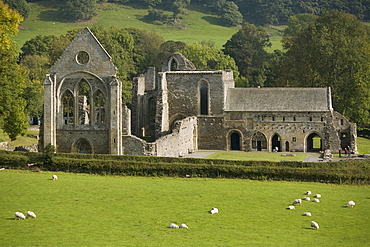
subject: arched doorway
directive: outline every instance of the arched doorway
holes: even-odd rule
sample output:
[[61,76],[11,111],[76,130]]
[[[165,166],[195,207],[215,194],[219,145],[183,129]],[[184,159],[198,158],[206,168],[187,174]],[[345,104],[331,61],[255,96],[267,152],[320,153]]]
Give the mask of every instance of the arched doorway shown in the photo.
[[272,141],[271,145],[272,143],[271,149],[272,151],[276,150],[277,152],[281,152],[281,137],[277,134],[276,134],[272,137]]
[[92,149],[90,144],[86,139],[82,138],[78,140],[74,143],[74,144],[72,148],[72,152],[75,153],[89,154],[92,153]]
[[267,140],[266,136],[262,133],[260,132],[258,132],[254,134],[252,138],[252,149],[258,151],[266,150],[267,148]]
[[322,150],[322,138],[316,133],[312,133],[307,137],[306,141],[307,145],[307,152],[318,152]]
[[230,135],[230,150],[241,150],[240,139],[240,134],[236,132],[235,132]]
[[289,149],[289,143],[287,140],[285,143],[285,151],[287,152],[291,151]]

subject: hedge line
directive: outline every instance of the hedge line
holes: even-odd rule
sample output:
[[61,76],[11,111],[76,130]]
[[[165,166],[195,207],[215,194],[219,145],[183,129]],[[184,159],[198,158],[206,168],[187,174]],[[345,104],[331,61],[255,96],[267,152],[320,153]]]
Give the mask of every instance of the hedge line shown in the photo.
[[[364,161],[351,161],[320,163],[286,162],[261,162],[251,161],[247,162],[243,161],[237,162],[231,161],[213,160],[217,162],[201,159],[165,158],[157,157],[127,156],[113,157],[108,159],[109,155],[101,159],[95,155],[55,155],[52,159],[52,163],[45,163],[42,154],[35,154],[12,152],[0,152],[0,166],[7,168],[21,169],[25,169],[27,163],[38,161],[38,168],[42,170],[107,175],[140,176],[171,176],[184,177],[188,175],[192,177],[223,178],[253,179],[256,180],[279,180],[290,181],[319,182],[341,184],[370,184],[370,162]],[[187,160],[191,162],[185,162]]]

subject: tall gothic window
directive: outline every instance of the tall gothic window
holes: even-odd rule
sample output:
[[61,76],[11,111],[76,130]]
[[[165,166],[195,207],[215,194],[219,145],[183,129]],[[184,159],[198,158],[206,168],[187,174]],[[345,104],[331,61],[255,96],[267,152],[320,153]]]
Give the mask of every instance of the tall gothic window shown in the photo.
[[209,113],[209,92],[208,83],[204,81],[200,83],[200,115],[208,115]]
[[170,64],[170,70],[173,71],[177,71],[178,69],[178,65],[176,60],[175,59],[171,59]]
[[106,99],[102,92],[99,89],[95,94],[94,100],[95,118],[95,124],[100,125],[104,124],[105,123]]
[[90,99],[91,89],[89,84],[88,83],[85,79],[81,79],[80,84],[79,82],[78,97],[78,106],[79,116],[78,121],[79,119],[79,124],[84,125],[90,124],[90,110],[91,112]]
[[73,124],[74,112],[74,101],[72,93],[68,90],[63,94],[62,99],[63,123],[67,125],[69,124]]

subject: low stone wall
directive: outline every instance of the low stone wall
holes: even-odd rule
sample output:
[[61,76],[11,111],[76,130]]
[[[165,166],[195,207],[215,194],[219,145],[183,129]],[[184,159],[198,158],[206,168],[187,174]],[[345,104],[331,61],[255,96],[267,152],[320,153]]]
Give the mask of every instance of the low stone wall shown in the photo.
[[0,150],[10,150],[10,146],[8,142],[0,142]]

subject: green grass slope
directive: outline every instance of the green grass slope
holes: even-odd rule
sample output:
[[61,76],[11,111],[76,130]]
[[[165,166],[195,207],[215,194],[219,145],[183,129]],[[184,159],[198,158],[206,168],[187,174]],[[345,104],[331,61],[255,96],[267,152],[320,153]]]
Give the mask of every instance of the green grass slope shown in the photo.
[[[135,8],[135,6],[128,6],[109,3],[98,4],[98,15],[91,20],[86,22],[66,23],[59,17],[57,9],[47,0],[29,4],[32,10],[30,16],[24,21],[21,24],[20,32],[13,39],[17,42],[20,47],[28,40],[38,35],[46,35],[50,34],[59,35],[63,34],[67,31],[75,28],[79,28],[96,24],[108,27],[114,26],[122,28],[133,27],[155,32],[161,36],[166,40],[180,41],[191,44],[195,42],[208,41],[214,42],[217,48],[221,48],[231,36],[239,30],[238,28],[221,26],[218,16],[206,12],[202,12],[202,5],[192,5],[186,15],[181,15],[183,29],[147,22],[144,18],[149,9],[141,8]],[[280,49],[280,33],[276,29],[268,28],[268,32],[274,33],[272,39],[274,46],[269,50]]]
[[[360,186],[338,186],[310,183],[266,182],[245,180],[176,178],[109,177],[78,174],[57,173],[59,180],[51,180],[52,173],[42,172],[37,173],[13,170],[2,170],[0,174],[0,186],[3,190],[0,194],[0,211],[1,231],[0,246],[295,246],[299,245],[310,246],[365,246],[370,242],[368,214],[370,210],[369,188]],[[286,209],[294,199],[303,197],[307,190],[322,194],[321,203],[304,201],[302,206],[296,206],[295,211]],[[25,212],[29,210],[37,214],[37,219],[14,220],[14,211]],[[171,229],[167,227],[172,223],[188,225],[189,229]],[[318,221],[321,229],[315,230],[310,228],[310,220]],[[357,203],[354,208],[343,207],[351,199]],[[212,215],[207,212],[213,207],[219,208],[219,214]],[[302,212],[312,212],[312,217],[301,216]]]

